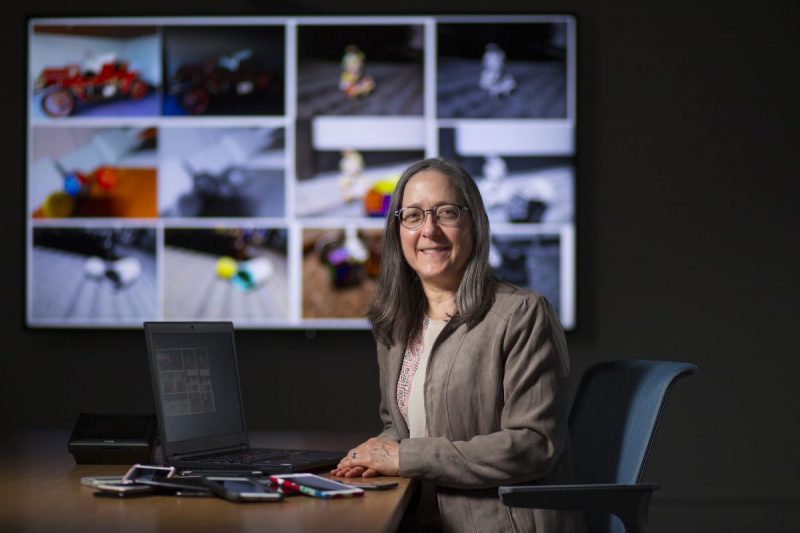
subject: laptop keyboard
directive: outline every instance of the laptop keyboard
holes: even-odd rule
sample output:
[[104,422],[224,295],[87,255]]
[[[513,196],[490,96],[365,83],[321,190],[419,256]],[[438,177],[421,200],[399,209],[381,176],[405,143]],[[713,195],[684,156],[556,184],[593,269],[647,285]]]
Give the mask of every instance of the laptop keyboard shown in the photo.
[[281,449],[251,449],[242,451],[211,456],[195,459],[195,461],[219,464],[229,463],[234,464],[252,464],[278,462],[287,460],[299,455],[309,453],[303,450]]

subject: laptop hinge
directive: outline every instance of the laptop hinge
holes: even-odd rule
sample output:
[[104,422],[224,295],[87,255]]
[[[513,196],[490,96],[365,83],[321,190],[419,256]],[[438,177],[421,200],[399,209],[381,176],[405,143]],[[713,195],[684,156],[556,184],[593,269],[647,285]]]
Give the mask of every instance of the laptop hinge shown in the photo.
[[194,457],[211,455],[212,454],[247,450],[250,447],[246,444],[241,444],[236,446],[205,450],[201,452],[182,454],[174,454],[170,456],[170,460],[181,460],[190,459]]

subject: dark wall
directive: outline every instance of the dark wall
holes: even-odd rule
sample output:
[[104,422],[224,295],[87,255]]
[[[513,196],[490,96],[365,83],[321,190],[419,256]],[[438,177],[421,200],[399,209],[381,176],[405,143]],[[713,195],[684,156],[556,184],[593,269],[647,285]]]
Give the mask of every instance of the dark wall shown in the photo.
[[[568,337],[576,376],[592,362],[620,358],[682,359],[697,363],[701,373],[675,387],[644,478],[662,483],[650,516],[654,531],[785,531],[800,512],[797,378],[800,366],[794,335],[800,322],[798,181],[800,133],[798,11],[787,2],[761,1],[746,9],[690,3],[646,9],[638,2],[530,2],[495,0],[490,8],[505,13],[532,11],[578,15],[579,330]],[[143,335],[136,331],[77,331],[26,330],[24,326],[25,64],[25,15],[128,15],[207,14],[481,13],[489,9],[484,1],[464,0],[450,9],[420,1],[404,1],[402,11],[373,2],[231,2],[124,1],[119,4],[91,0],[67,10],[61,1],[30,0],[27,7],[8,8],[1,25],[4,181],[1,213],[3,301],[0,400],[6,420],[21,427],[70,427],[79,410],[152,410]],[[238,336],[248,421],[253,428],[377,430],[377,372],[371,338],[367,332],[243,332]]]

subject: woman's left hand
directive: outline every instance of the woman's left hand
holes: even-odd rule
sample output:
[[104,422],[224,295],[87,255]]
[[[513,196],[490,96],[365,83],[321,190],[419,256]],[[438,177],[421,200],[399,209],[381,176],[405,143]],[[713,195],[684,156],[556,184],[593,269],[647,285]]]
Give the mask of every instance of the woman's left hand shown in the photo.
[[380,474],[388,476],[399,476],[399,443],[391,440],[380,438],[372,438],[352,449],[348,453],[331,473],[335,475],[350,477],[360,476],[371,477],[370,475]]

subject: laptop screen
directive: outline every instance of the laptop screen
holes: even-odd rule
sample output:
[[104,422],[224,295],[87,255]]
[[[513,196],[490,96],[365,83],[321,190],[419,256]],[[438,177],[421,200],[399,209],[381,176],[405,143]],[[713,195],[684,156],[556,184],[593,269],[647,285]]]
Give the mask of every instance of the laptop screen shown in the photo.
[[213,439],[222,436],[245,433],[245,427],[240,395],[232,326],[228,324],[162,324],[146,324],[154,388],[162,415],[163,441],[176,442],[203,439]]

